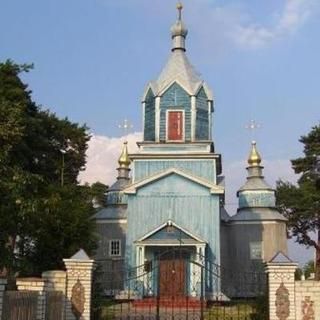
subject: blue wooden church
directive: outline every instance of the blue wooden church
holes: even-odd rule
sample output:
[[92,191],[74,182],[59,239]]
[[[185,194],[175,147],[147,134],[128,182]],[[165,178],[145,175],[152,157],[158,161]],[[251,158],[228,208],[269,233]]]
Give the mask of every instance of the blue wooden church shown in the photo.
[[[129,154],[125,143],[119,160],[118,177],[116,183],[109,189],[106,200],[106,206],[95,215],[100,240],[96,258],[100,263],[107,279],[110,271],[116,272],[122,268],[137,268],[137,275],[146,273],[147,265],[151,266],[147,276],[141,280],[144,295],[161,294],[199,296],[201,287],[208,299],[223,291],[218,270],[210,270],[207,266],[205,275],[200,278],[197,272],[199,265],[216,266],[238,270],[254,270],[280,250],[286,252],[286,231],[285,220],[275,209],[274,191],[266,184],[262,175],[261,158],[254,143],[249,156],[249,173],[248,182],[239,192],[241,204],[237,213],[229,216],[224,207],[224,180],[222,175],[221,155],[216,153],[212,139],[212,118],[214,110],[214,100],[212,92],[191,64],[186,54],[186,39],[188,31],[181,18],[181,5],[177,20],[171,29],[172,44],[169,59],[156,81],[149,82],[144,92],[142,101],[143,119],[143,140],[138,143],[138,153]],[[183,263],[166,254],[177,250],[184,255]],[[106,289],[124,289],[119,283],[125,279],[123,273],[118,284]],[[175,289],[169,289],[171,282],[175,282]],[[138,266],[146,266],[140,272]],[[213,272],[217,279],[212,279]]]

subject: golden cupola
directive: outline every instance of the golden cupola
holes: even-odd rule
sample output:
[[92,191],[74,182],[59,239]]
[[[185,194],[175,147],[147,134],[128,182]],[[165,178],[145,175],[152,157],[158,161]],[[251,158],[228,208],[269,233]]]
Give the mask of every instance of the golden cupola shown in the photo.
[[122,151],[120,156],[118,160],[118,161],[120,168],[123,168],[128,169],[130,165],[131,161],[129,157],[127,143],[127,141],[126,140],[123,144]]
[[248,159],[248,164],[251,166],[260,166],[262,160],[260,155],[258,151],[257,152],[256,143],[255,141],[252,141],[251,146],[251,150]]

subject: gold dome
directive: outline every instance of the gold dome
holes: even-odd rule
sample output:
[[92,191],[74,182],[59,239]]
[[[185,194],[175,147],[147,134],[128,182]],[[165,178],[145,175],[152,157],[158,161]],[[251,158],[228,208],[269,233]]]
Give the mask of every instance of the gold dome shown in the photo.
[[123,145],[121,154],[119,158],[118,162],[120,166],[120,168],[128,168],[131,162],[131,161],[129,157],[127,145],[127,140]]
[[261,157],[259,153],[256,148],[256,142],[254,141],[252,141],[252,145],[250,154],[249,155],[248,162],[250,166],[259,166],[261,162]]

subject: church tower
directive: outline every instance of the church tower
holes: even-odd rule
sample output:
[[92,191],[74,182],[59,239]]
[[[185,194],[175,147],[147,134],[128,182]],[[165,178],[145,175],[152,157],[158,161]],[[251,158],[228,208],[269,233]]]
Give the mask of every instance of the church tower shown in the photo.
[[247,180],[243,186],[238,190],[237,195],[239,200],[237,213],[229,219],[229,250],[230,254],[233,258],[228,264],[233,263],[239,271],[244,270],[258,270],[262,268],[264,263],[270,261],[273,256],[280,251],[287,255],[286,218],[280,214],[276,207],[275,191],[272,187],[268,185],[264,179],[263,172],[262,159],[260,154],[257,149],[255,140],[253,141],[248,159],[248,165],[247,169],[248,173]]
[[179,14],[178,19],[171,29],[171,35],[172,41],[171,54],[165,66],[156,81],[149,82],[144,92],[142,100],[144,125],[143,123],[144,142],[167,143],[186,143],[211,141],[211,132],[213,105],[213,97],[211,92],[206,84],[191,64],[186,54],[186,39],[188,31],[182,20],[181,12],[183,7],[179,4],[178,7]]
[[[126,260],[128,265],[137,266],[153,261],[167,251],[182,247],[188,250],[188,259],[195,261],[203,256],[220,265],[220,212],[224,197],[224,188],[221,182],[221,156],[215,153],[211,135],[213,104],[213,97],[211,92],[189,61],[186,52],[186,40],[188,31],[182,19],[182,5],[178,4],[178,19],[171,28],[171,52],[167,63],[156,80],[148,83],[144,92],[142,101],[143,115],[143,141],[138,142],[139,152],[129,155],[132,162],[132,183],[124,191],[128,197],[128,206],[127,210],[128,224],[126,243]],[[186,295],[196,296],[200,294],[192,270],[193,266],[186,266],[180,277],[187,289]],[[208,278],[206,282],[206,294],[211,295],[219,290],[219,283],[213,284],[213,280]],[[148,290],[151,296],[159,288],[156,280]],[[159,266],[159,272],[166,272],[167,265]]]

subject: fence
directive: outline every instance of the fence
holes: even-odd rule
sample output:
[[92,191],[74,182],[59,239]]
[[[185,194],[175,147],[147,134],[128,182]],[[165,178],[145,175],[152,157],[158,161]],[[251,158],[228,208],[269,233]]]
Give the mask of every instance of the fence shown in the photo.
[[100,285],[109,296],[105,301],[104,307],[94,315],[94,320],[111,320],[115,319],[138,320],[154,319],[161,320],[181,320],[188,319],[205,320],[268,320],[267,279],[265,273],[250,272],[238,274],[213,263],[200,254],[196,254],[190,249],[181,247],[172,249],[164,250],[152,260],[146,261],[142,266],[125,268],[121,270],[110,270],[108,275],[103,274],[103,281]]
[[2,320],[32,320],[36,319],[37,314],[38,298],[38,292],[32,292],[6,291],[3,297],[3,301]]
[[6,279],[0,279],[0,320],[75,320],[79,319],[84,320],[90,320],[91,304],[91,287],[92,283],[91,276],[94,265],[94,261],[89,258],[82,249],[69,259],[64,259],[67,271],[48,271],[43,273],[41,278],[21,278],[16,279],[17,291],[5,291],[7,282]]

